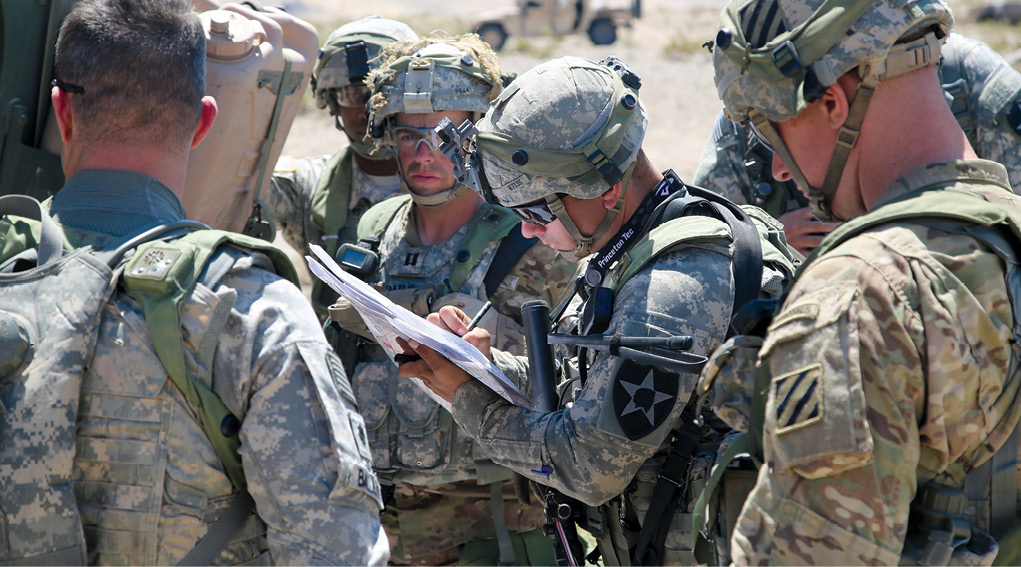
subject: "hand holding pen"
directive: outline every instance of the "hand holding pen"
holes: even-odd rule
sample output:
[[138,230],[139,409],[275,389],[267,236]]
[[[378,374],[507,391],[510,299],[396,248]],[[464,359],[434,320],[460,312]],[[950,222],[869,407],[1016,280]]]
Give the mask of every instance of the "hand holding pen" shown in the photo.
[[[487,301],[478,312],[471,320],[468,324],[464,333],[466,334],[475,328],[492,306],[491,301]],[[410,354],[398,353],[394,356],[394,361],[399,365],[410,361],[420,360],[420,356],[416,354]]]

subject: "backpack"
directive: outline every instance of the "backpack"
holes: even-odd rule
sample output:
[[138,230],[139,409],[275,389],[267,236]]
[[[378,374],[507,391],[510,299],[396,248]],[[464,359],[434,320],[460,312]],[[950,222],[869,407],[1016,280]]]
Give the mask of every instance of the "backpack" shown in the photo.
[[[253,504],[246,490],[238,452],[238,421],[206,385],[186,373],[178,307],[196,283],[214,271],[209,263],[218,247],[230,243],[268,253],[278,273],[292,281],[297,281],[293,266],[284,254],[265,242],[231,233],[211,230],[185,231],[208,228],[194,221],[181,221],[130,235],[99,251],[88,245],[71,251],[60,229],[36,199],[21,195],[0,196],[0,212],[34,220],[28,234],[9,234],[2,246],[7,253],[22,248],[0,267],[0,440],[0,563],[52,564],[57,565],[86,564],[86,546],[72,479],[81,378],[95,350],[102,310],[120,283],[141,305],[158,354],[169,376],[196,410],[225,470],[240,496],[182,563],[188,564],[209,563],[251,512]],[[122,260],[131,249],[135,251],[127,263]]]

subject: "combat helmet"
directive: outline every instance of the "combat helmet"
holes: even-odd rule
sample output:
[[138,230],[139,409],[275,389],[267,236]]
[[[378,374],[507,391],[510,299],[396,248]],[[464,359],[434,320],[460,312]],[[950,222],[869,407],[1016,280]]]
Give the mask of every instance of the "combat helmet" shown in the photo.
[[[375,16],[371,16],[344,25],[332,32],[318,53],[311,80],[316,105],[320,108],[328,108],[337,128],[343,130],[339,117],[339,97],[349,96],[349,86],[367,86],[365,80],[370,72],[378,67],[380,50],[385,45],[398,41],[417,40],[418,36],[410,27],[399,21]],[[351,147],[362,156],[377,159],[383,157],[383,152],[379,152],[368,138],[359,140],[351,140]]]
[[[495,55],[490,46],[472,33],[451,38],[436,36],[390,44],[383,49],[379,68],[371,73],[368,81],[372,90],[369,106],[369,134],[378,146],[394,146],[390,131],[394,117],[399,113],[429,113],[449,111],[466,111],[472,113],[472,122],[476,121],[489,109],[490,103],[503,89],[505,79]],[[402,186],[418,204],[425,206],[438,206],[456,198],[467,188],[456,182],[454,188],[427,196],[419,195],[410,190],[402,179]]]
[[[461,168],[475,174],[471,185],[489,202],[509,207],[525,220],[544,224],[553,218],[535,219],[528,213],[536,207],[519,208],[534,203],[562,222],[577,244],[572,255],[581,258],[591,253],[591,243],[603,235],[619,211],[648,126],[648,115],[637,95],[642,81],[636,73],[614,56],[598,62],[567,56],[544,63],[521,75],[494,101],[491,111],[479,123],[469,154],[462,157]],[[621,196],[591,236],[583,236],[566,211],[559,195],[566,194],[582,199],[596,198],[618,183],[622,185]]]
[[[731,0],[721,14],[714,52],[716,85],[730,119],[747,125],[783,159],[795,180],[809,195],[813,212],[820,220],[835,221],[830,206],[849,154],[856,143],[868,103],[880,80],[895,77],[920,68],[939,63],[941,46],[953,23],[952,13],[943,0],[907,0],[903,1],[871,0]],[[857,68],[861,80],[858,91],[842,129],[822,187],[811,187],[772,124],[798,115],[843,75]]]

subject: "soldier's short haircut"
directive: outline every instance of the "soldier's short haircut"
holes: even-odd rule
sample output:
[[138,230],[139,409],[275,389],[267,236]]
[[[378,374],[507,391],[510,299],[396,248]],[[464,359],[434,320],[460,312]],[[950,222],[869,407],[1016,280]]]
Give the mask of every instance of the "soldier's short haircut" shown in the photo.
[[61,27],[56,48],[55,75],[62,83],[81,87],[85,92],[73,95],[72,106],[80,132],[88,140],[119,138],[134,141],[178,143],[186,137],[190,140],[200,115],[205,87],[205,37],[201,22],[188,0],[83,0],[74,5]]

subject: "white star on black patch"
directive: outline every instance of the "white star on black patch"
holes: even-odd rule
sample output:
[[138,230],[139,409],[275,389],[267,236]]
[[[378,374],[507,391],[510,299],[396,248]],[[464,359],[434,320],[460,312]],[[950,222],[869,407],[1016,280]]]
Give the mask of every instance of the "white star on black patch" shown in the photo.
[[[641,411],[650,424],[655,424],[655,406],[659,403],[671,399],[671,395],[655,390],[654,383],[654,372],[650,370],[641,384],[637,384],[625,382],[621,382],[621,386],[627,391],[631,398],[626,406],[621,413],[622,417],[638,411]],[[638,401],[640,395],[643,399]],[[647,390],[650,394],[644,394]]]

